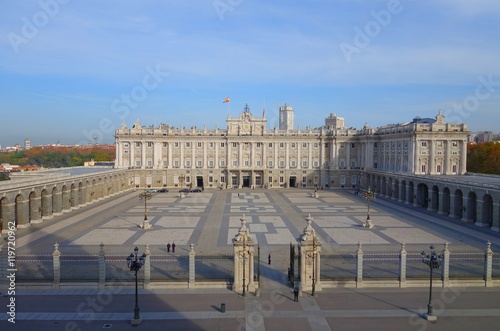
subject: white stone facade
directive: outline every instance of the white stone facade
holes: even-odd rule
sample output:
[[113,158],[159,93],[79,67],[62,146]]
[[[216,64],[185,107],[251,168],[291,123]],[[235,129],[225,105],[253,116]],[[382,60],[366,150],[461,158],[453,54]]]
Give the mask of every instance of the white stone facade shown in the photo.
[[136,177],[136,187],[268,187],[354,187],[358,185],[363,172],[371,170],[405,174],[446,175],[464,174],[466,170],[466,144],[468,132],[466,124],[447,124],[441,112],[433,119],[416,118],[411,122],[375,128],[350,129],[325,126],[316,129],[290,130],[266,129],[266,117],[253,117],[247,105],[239,117],[227,117],[227,129],[174,128],[165,124],[154,127],[142,126],[138,119],[130,129],[124,124],[116,132],[116,168],[148,169],[151,175]]

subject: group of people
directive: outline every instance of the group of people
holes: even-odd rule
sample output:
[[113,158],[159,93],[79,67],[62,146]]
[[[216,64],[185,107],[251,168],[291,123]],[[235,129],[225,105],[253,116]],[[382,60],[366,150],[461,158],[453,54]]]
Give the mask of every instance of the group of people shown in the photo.
[[167,252],[170,252],[170,249],[172,249],[172,252],[175,253],[175,248],[176,246],[174,242],[171,245],[168,241],[167,246]]

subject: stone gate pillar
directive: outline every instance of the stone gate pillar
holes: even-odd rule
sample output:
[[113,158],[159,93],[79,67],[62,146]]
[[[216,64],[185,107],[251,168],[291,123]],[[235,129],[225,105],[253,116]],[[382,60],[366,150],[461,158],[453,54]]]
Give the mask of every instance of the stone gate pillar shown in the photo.
[[233,238],[234,256],[234,274],[233,291],[238,292],[244,295],[248,292],[255,292],[254,273],[254,249],[255,243],[250,234],[249,230],[246,226],[246,218],[244,214],[241,220],[241,226],[237,235]]
[[320,268],[321,270],[320,262],[321,244],[312,226],[313,219],[309,214],[306,220],[308,224],[298,241],[300,257],[300,283],[299,292],[310,291],[313,295],[315,291],[321,291]]

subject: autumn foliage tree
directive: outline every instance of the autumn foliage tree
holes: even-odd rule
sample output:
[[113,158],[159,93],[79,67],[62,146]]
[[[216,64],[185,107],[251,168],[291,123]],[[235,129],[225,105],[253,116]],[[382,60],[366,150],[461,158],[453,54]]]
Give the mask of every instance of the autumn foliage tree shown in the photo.
[[83,166],[85,161],[89,161],[92,159],[97,162],[108,161],[113,161],[115,158],[115,146],[106,146],[96,145],[98,146],[80,147],[34,147],[28,150],[24,150],[20,151],[0,154],[0,163],[9,163],[15,165],[35,165],[40,167],[53,168],[66,167]]
[[492,174],[500,175],[500,143],[492,142],[487,142],[485,143],[468,144],[467,161],[467,171],[475,173]]

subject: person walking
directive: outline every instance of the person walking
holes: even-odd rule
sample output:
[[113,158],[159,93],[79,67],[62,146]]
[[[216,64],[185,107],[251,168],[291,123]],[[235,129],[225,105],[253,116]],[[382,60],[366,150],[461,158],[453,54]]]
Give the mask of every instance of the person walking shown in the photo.
[[268,257],[268,265],[271,265],[271,255],[269,252]]
[[170,251],[171,246],[170,243],[167,243],[167,247],[166,245],[167,249],[167,252],[171,252]]
[[299,301],[298,298],[299,291],[297,286],[295,286],[294,289],[294,302],[298,302]]
[[171,248],[172,246],[172,252],[175,253],[175,246],[176,246],[174,242],[173,241]]

